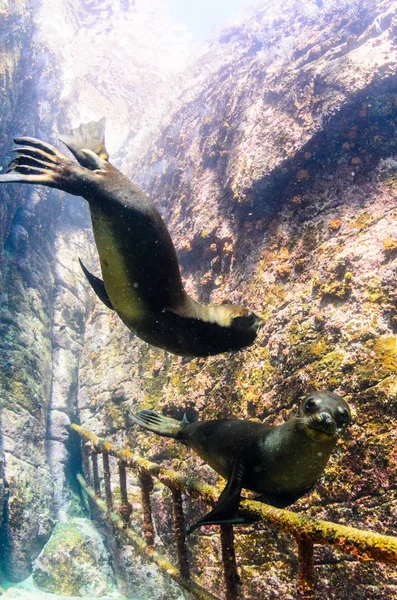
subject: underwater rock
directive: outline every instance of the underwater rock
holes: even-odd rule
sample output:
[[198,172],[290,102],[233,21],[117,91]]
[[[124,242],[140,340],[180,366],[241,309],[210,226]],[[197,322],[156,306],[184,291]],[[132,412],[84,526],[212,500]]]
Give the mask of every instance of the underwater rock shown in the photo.
[[112,591],[114,587],[114,579],[109,556],[102,537],[88,519],[76,518],[68,522],[58,524],[54,529],[51,537],[36,560],[33,570],[33,581],[38,588],[44,591],[53,593],[78,596],[89,595],[96,597],[101,597]]
[[134,598],[145,600],[185,600],[187,597],[176,583],[168,578],[155,564],[135,551],[134,547],[128,546],[122,548],[117,542],[111,546],[112,557],[114,561],[114,567],[117,574],[117,580],[119,591],[128,598]]
[[26,254],[28,250],[28,245],[29,235],[25,228],[21,225],[16,224],[12,228],[7,240],[6,245],[7,250],[12,252],[17,253],[22,256]]
[[69,433],[70,421],[69,417],[63,412],[56,410],[52,410],[49,415],[48,430],[48,438],[51,440],[55,440],[63,442],[69,437]]
[[[59,203],[47,203],[48,194],[37,194],[33,191],[25,196],[8,189],[0,192],[0,332],[1,337],[0,352],[0,458],[4,461],[1,475],[7,491],[0,499],[0,514],[6,515],[0,530],[0,565],[6,578],[13,581],[25,579],[31,572],[31,564],[50,535],[53,524],[52,518],[53,488],[48,466],[45,445],[47,408],[51,385],[51,322],[53,283],[51,266],[53,237],[51,233],[43,239],[41,228],[46,226],[53,233]],[[0,25],[0,111],[1,129],[0,140],[1,154],[9,156],[12,139],[22,127],[36,127],[50,134],[38,121],[36,107],[30,110],[38,74],[34,56],[39,49],[33,49],[32,38],[34,31],[32,3],[28,0],[3,0],[1,4]]]
[[[77,269],[79,256],[88,261],[90,257],[90,250],[92,243],[90,230],[81,226],[84,221],[80,221],[80,226],[77,230],[64,212],[57,225],[57,238],[54,246],[54,306],[52,318],[52,384],[50,398],[46,446],[49,465],[54,484],[54,511],[58,519],[63,520],[70,509],[70,516],[78,516],[82,514],[78,507],[78,494],[73,485],[73,474],[80,464],[79,443],[71,443],[69,426],[71,421],[76,419],[79,363],[84,341],[85,322],[88,300],[88,286]],[[72,200],[71,205],[75,207],[77,203]]]

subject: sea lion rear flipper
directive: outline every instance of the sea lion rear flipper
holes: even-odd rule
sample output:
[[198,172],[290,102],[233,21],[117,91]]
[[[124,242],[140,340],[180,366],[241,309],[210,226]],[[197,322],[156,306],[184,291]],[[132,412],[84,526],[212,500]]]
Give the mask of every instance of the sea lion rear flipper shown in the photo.
[[233,462],[230,476],[226,485],[219,498],[217,503],[212,511],[192,525],[187,527],[186,533],[189,534],[199,527],[206,525],[214,524],[218,525],[227,523],[232,524],[245,524],[252,523],[253,520],[245,518],[239,513],[238,509],[240,501],[240,497],[245,469],[243,463],[239,458]]
[[172,418],[161,415],[150,409],[140,411],[134,415],[132,415],[132,419],[135,423],[148,430],[165,437],[170,437],[176,439],[180,438],[183,427],[185,423]]
[[27,137],[18,137],[13,140],[19,147],[12,150],[14,157],[9,164],[6,170],[5,174],[0,175],[0,183],[7,183],[16,182],[34,184],[39,184],[75,193],[67,189],[63,175],[63,165],[68,162],[68,158],[61,153],[52,145],[35,138]]
[[80,259],[79,258],[79,262],[84,274],[94,291],[98,297],[109,309],[114,310],[110,299],[106,291],[105,286],[102,280],[94,275],[88,271]]
[[[107,161],[109,156],[105,146],[104,136],[106,119],[104,117],[97,122],[93,121],[85,124],[81,124],[77,129],[72,129],[66,134],[58,136],[59,138],[69,149],[81,165],[88,168],[93,169],[102,168],[99,160],[95,161],[95,155],[101,159]],[[89,151],[88,153],[83,151]]]

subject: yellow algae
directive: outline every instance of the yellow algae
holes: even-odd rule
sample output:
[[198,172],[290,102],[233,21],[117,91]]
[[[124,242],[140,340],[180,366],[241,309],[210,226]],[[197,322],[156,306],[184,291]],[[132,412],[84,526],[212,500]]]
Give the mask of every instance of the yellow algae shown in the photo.
[[349,227],[351,229],[357,228],[361,230],[367,227],[371,222],[372,218],[370,214],[366,211],[363,211],[358,217],[353,220]]

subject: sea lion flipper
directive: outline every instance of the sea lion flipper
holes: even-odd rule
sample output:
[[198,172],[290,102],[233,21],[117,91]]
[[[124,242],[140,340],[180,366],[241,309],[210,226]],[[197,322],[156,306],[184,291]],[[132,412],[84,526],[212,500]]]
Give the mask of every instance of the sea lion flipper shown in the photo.
[[159,414],[154,411],[149,409],[140,411],[132,416],[132,420],[137,424],[146,429],[165,437],[169,437],[179,439],[184,425],[184,422]]
[[187,528],[187,534],[189,534],[199,527],[212,524],[218,525],[227,523],[232,524],[241,524],[250,523],[253,521],[244,517],[239,513],[238,509],[240,501],[240,497],[245,470],[245,468],[242,460],[238,458],[233,461],[231,472],[228,481],[217,502],[213,510],[192,525]]
[[101,279],[91,274],[79,258],[79,262],[84,274],[94,291],[98,297],[109,309],[114,310],[113,306],[109,297],[106,291],[105,285]]
[[106,121],[105,117],[96,122],[92,121],[85,124],[81,124],[78,128],[72,129],[66,134],[58,136],[59,138],[69,149],[81,165],[88,168],[92,168],[92,158],[86,155],[82,150],[88,150],[94,153],[101,159],[107,161],[109,156],[105,146],[104,134]]
[[15,155],[7,167],[5,174],[0,175],[0,183],[7,183],[16,182],[34,184],[39,184],[60,189],[65,189],[60,173],[62,172],[62,165],[67,164],[68,159],[53,146],[35,138],[25,137],[18,137],[13,141],[20,146],[12,151]]

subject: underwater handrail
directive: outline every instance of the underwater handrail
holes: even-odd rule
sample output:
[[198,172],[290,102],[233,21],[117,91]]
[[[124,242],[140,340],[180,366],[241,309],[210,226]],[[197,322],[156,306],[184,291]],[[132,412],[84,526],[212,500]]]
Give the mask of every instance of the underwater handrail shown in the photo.
[[[313,544],[330,545],[344,553],[366,561],[371,560],[397,566],[397,537],[377,533],[331,522],[319,520],[283,509],[276,508],[253,500],[242,499],[240,509],[243,514],[258,519],[294,536],[298,544],[298,598],[308,600],[315,599],[314,589],[315,581],[313,559]],[[99,452],[116,457],[123,464],[137,471],[141,475],[154,476],[164,485],[173,490],[188,492],[192,495],[199,496],[205,501],[212,505],[217,501],[219,494],[218,488],[163,467],[125,449],[116,448],[107,440],[100,438],[81,426],[73,424],[72,427],[80,437],[91,442],[93,455]],[[224,557],[224,567],[227,590],[227,600],[237,598],[237,572],[235,567],[233,530],[232,526],[221,526],[222,545],[229,554]],[[184,552],[184,533],[178,543]],[[95,488],[98,487],[96,470],[94,461]],[[105,492],[109,485],[105,480]],[[146,490],[146,503],[149,495]],[[230,566],[227,573],[226,563]],[[227,544],[222,543],[227,538]]]
[[139,552],[144,555],[157,564],[164,573],[181,585],[187,591],[199,600],[219,600],[218,598],[203,588],[193,581],[185,578],[177,568],[161,554],[157,552],[130,528],[126,528],[123,520],[117,513],[108,510],[106,502],[98,497],[94,489],[87,485],[83,477],[78,473],[77,478],[82,488],[97,507],[111,523],[117,529],[125,535],[135,548]]

